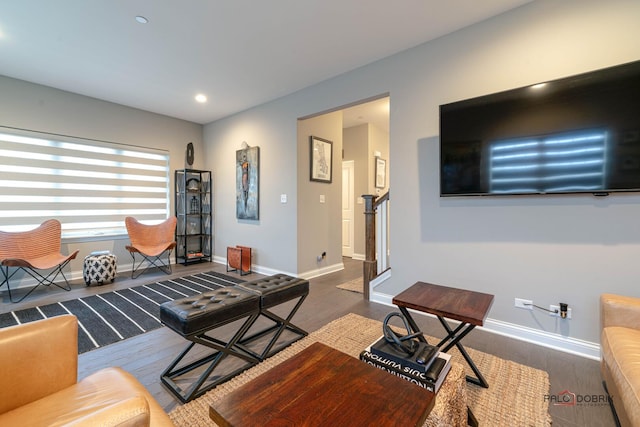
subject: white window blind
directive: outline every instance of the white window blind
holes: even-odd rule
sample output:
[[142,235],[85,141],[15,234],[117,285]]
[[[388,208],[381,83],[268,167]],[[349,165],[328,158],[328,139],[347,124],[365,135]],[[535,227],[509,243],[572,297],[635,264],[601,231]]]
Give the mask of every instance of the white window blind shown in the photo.
[[490,180],[492,193],[537,192],[596,191],[605,187],[607,142],[608,136],[605,130],[584,130],[552,135],[535,136],[517,139],[497,141],[491,144]]
[[167,219],[169,210],[169,155],[167,151],[150,149],[113,143],[0,127],[0,229],[4,231],[22,231],[35,228],[47,219],[54,218],[61,222],[63,238],[79,238],[109,236],[126,234],[124,220],[125,216],[133,216],[146,223],[152,224]]

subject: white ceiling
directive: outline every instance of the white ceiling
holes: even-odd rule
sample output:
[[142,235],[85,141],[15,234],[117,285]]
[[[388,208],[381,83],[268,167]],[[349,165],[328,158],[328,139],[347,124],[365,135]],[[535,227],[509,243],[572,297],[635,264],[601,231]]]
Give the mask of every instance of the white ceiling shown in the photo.
[[[204,124],[277,98],[517,7],[532,0],[187,0],[1,0],[0,5],[0,74],[157,113]],[[197,93],[207,94],[208,102],[200,105],[193,100]],[[138,14],[149,19],[148,24],[138,24],[134,18]]]

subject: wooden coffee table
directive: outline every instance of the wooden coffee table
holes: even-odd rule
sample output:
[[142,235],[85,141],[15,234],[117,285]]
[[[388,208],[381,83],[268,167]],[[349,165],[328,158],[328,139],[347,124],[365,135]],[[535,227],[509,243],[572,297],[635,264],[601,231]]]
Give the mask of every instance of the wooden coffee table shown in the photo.
[[379,425],[422,426],[435,403],[435,395],[423,388],[366,364],[353,357],[320,343],[314,343],[306,349],[288,359],[227,395],[217,402],[210,405],[209,416],[220,426],[282,426],[286,425],[305,426],[364,426]]
[[[453,346],[457,347],[477,377],[466,376],[468,381],[488,389],[488,384],[471,358],[460,342],[475,326],[482,326],[494,300],[494,295],[467,290],[420,282],[418,282],[394,297],[392,301],[400,310],[407,319],[410,326],[415,333],[420,331],[407,309],[411,309],[435,315],[446,330],[448,335],[437,344],[441,351],[448,352]],[[461,322],[455,329],[451,328],[445,319],[453,319]],[[421,340],[426,342],[425,338],[421,336]]]

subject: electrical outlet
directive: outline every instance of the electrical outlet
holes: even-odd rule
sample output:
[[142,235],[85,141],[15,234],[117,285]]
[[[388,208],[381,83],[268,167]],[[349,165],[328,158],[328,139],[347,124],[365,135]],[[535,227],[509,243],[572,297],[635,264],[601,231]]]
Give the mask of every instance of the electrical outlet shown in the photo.
[[[549,315],[555,317],[560,317],[560,309],[559,305],[551,305],[550,304],[549,309],[550,310]],[[567,310],[567,314],[566,319],[571,319],[572,315],[572,310],[573,309],[569,308]]]
[[520,308],[528,310],[532,310],[533,308],[533,303],[531,300],[527,300],[519,298],[515,298],[515,306],[516,308]]

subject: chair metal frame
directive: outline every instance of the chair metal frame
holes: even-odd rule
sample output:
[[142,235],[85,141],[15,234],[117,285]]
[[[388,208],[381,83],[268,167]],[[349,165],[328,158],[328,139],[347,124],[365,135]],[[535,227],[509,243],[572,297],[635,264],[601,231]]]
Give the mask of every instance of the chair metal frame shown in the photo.
[[[79,249],[68,255],[62,255],[61,250],[61,223],[55,219],[45,220],[38,228],[22,232],[10,232],[0,231],[0,269],[3,279],[0,288],[6,283],[10,301],[14,303],[20,302],[30,295],[39,286],[47,286],[54,285],[66,291],[70,291],[71,287],[63,271],[70,261],[76,258]],[[14,300],[11,290],[10,281],[17,272],[23,270],[38,282],[21,298]],[[54,282],[58,276],[62,276],[65,284],[59,284]],[[41,274],[38,270],[51,270],[45,274]],[[16,268],[12,273],[9,268]]]
[[[125,223],[131,244],[125,246],[132,258],[132,279],[136,278],[154,266],[166,274],[171,274],[172,270],[170,257],[173,250],[176,246],[175,235],[177,220],[174,215],[161,223],[152,225],[143,224],[133,217],[125,217]],[[137,252],[142,258],[137,263],[135,255]],[[165,262],[161,255],[166,254],[167,260]],[[146,262],[146,266],[141,272],[140,270]]]

